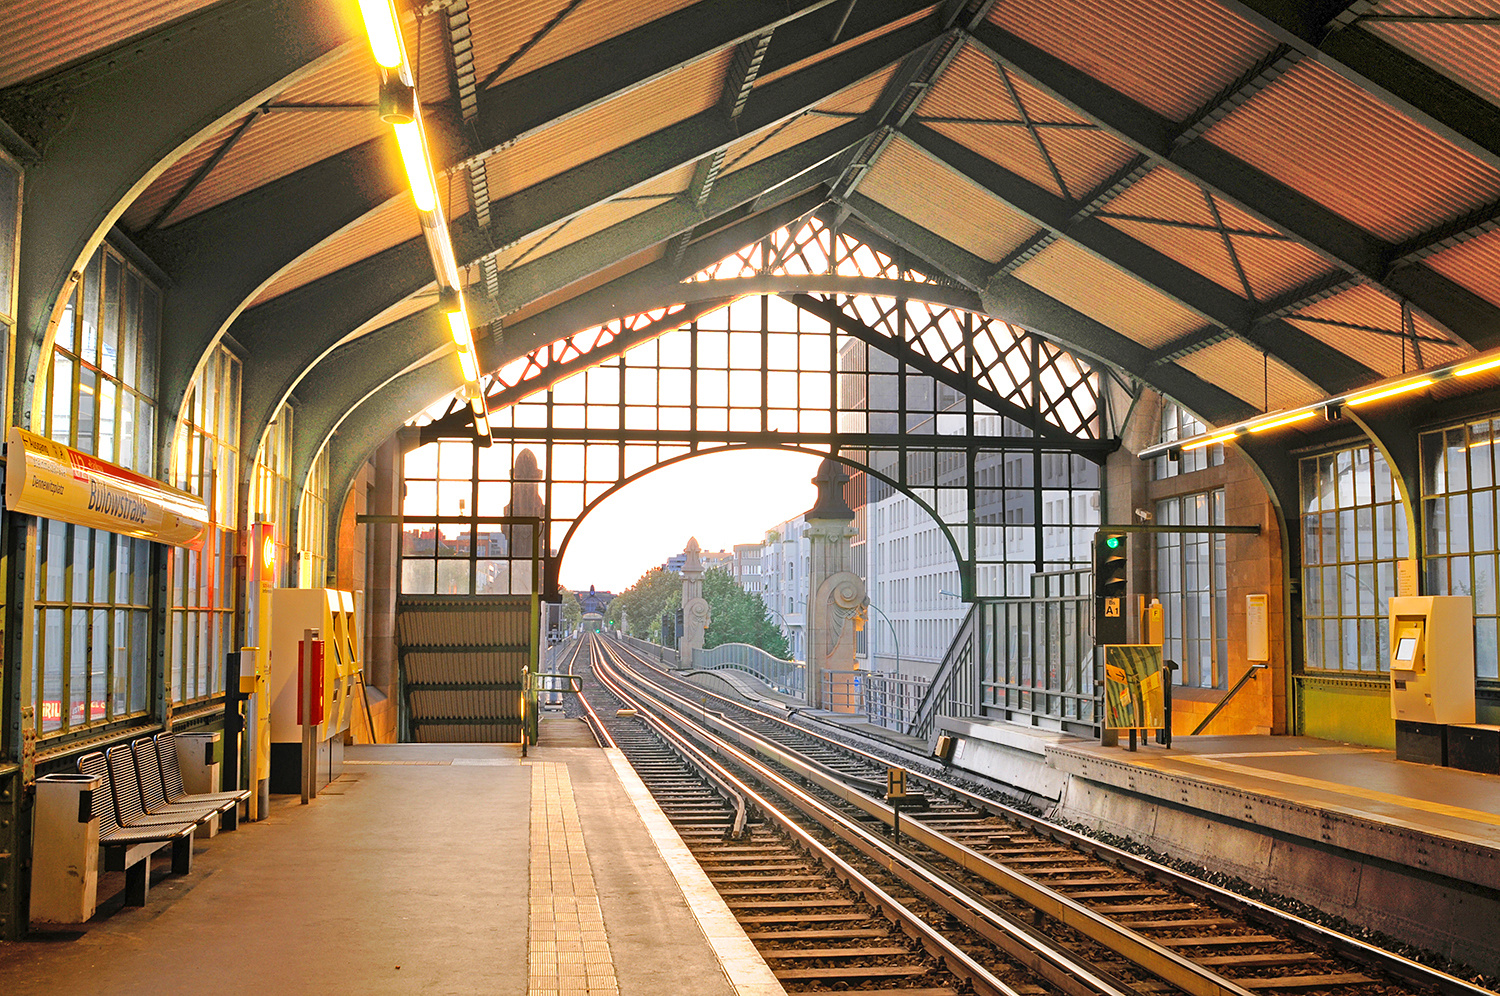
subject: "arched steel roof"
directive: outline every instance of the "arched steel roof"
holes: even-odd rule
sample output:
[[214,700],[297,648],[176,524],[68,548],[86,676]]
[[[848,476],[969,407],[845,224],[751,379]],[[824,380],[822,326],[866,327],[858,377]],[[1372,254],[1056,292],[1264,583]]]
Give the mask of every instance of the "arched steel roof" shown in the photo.
[[[583,325],[659,305],[695,268],[816,208],[921,260],[1002,317],[1092,353],[1216,422],[1295,404],[1500,344],[1500,5],[1436,0],[1287,3],[1274,0],[699,0],[439,0],[411,5],[406,26],[460,265],[493,324],[480,354],[494,365]],[[245,348],[245,437],[252,442],[292,390],[309,404],[308,428],[363,446],[460,381],[432,307],[432,271],[390,137],[375,115],[376,74],[351,0],[32,0],[24,15],[0,20],[0,133],[27,166],[20,291],[19,367],[34,376],[60,288],[113,225],[168,277],[161,407],[175,412],[202,356],[225,333]],[[15,417],[30,417],[24,383]]]

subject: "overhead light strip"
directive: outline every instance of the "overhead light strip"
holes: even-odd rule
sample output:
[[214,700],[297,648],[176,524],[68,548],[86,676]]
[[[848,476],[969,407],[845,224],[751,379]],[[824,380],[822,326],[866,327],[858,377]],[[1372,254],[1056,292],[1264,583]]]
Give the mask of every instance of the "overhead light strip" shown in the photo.
[[448,322],[464,382],[461,392],[473,412],[476,436],[486,445],[490,444],[489,417],[461,281],[437,185],[420,105],[404,44],[394,0],[358,0],[373,56],[381,72],[379,109],[382,119],[392,126],[413,197],[428,244],[439,291],[440,308]]
[[1413,374],[1387,380],[1358,390],[1342,393],[1305,406],[1275,411],[1220,428],[1211,429],[1192,437],[1176,441],[1154,444],[1139,452],[1139,459],[1149,459],[1175,451],[1186,452],[1221,443],[1231,443],[1246,435],[1258,434],[1301,422],[1346,407],[1355,407],[1396,397],[1427,388],[1450,378],[1470,376],[1500,368],[1500,348],[1459,361]]

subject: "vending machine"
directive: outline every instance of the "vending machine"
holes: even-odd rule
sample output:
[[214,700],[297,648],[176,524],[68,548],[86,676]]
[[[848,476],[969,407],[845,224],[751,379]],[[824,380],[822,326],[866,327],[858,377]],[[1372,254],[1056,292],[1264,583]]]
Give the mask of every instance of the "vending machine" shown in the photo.
[[1475,647],[1472,597],[1466,596],[1402,596],[1389,600],[1389,623],[1391,706],[1393,720],[1447,725],[1474,723],[1476,718]]

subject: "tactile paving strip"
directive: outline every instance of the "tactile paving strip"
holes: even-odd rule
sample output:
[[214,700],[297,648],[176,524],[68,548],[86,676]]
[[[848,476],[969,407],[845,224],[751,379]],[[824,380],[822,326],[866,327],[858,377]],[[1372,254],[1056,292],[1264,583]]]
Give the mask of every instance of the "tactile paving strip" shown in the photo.
[[528,989],[530,996],[562,996],[576,994],[618,995],[618,983],[567,767],[563,763],[533,762],[530,849],[530,910],[528,960]]

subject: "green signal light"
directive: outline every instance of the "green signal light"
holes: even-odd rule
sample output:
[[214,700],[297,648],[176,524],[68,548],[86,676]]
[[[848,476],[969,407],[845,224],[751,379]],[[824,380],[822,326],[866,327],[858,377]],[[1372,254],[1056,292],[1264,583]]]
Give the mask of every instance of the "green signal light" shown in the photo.
[[1108,536],[1105,540],[1105,545],[1111,549],[1115,549],[1119,547],[1121,540],[1119,536]]

